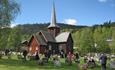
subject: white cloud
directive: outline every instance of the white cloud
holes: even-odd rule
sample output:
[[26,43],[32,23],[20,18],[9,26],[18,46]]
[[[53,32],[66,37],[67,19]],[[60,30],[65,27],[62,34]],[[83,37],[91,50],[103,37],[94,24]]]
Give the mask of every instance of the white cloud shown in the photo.
[[10,27],[12,28],[16,26],[18,24],[11,24]]
[[100,2],[104,2],[102,3],[109,1],[107,0],[98,0]]
[[78,20],[72,19],[65,19],[64,22],[65,24],[72,25],[76,25],[77,21]]

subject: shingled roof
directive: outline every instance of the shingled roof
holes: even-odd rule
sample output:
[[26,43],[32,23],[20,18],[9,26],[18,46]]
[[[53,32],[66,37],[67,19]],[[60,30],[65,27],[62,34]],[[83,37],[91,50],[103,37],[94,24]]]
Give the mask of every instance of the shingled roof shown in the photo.
[[56,35],[56,39],[55,37],[57,43],[66,42],[67,42],[68,38],[69,38],[70,32],[62,32],[64,33],[60,33],[57,37]]
[[40,36],[38,31],[35,35],[34,33],[34,36],[36,39],[40,44],[41,45],[47,45],[47,44],[43,38],[42,39],[41,34]]
[[[61,33],[57,36],[54,38],[49,32],[43,31],[39,31],[41,32],[38,32],[35,34],[34,35],[39,43],[41,44],[39,45],[47,45],[47,42],[52,42],[56,43],[67,42],[68,39],[70,34],[72,33],[68,32],[65,32]],[[43,35],[38,34],[41,33]]]
[[56,42],[55,38],[48,32],[44,31],[40,31],[44,37],[47,42]]

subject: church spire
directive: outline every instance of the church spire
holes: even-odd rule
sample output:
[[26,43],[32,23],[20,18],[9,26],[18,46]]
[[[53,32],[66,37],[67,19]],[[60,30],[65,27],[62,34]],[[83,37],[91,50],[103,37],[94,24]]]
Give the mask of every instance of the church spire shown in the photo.
[[51,21],[49,26],[48,27],[48,28],[52,27],[56,27],[59,28],[59,27],[56,23],[56,18],[55,7],[54,3],[53,3],[51,16]]
[[56,23],[56,19],[55,6],[53,2],[53,4],[51,16],[51,20],[50,25],[46,28],[48,28],[48,32],[51,34],[55,37],[60,33],[60,28]]

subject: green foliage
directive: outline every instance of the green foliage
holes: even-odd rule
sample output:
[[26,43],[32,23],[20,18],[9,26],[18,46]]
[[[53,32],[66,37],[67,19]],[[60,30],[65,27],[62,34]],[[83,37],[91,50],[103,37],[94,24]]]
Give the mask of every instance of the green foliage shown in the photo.
[[8,45],[6,45],[10,48],[15,47],[13,48],[17,48],[20,47],[21,43],[21,37],[20,28],[18,27],[16,27],[12,29],[9,35],[8,40]]
[[[48,24],[26,24],[24,25],[19,25],[13,28],[7,28],[9,27],[5,28],[0,28],[0,49],[11,48],[11,49],[15,49],[21,47],[21,42],[25,40],[28,40],[29,41],[32,34],[33,34],[41,30],[45,30],[46,32]],[[76,27],[77,30],[77,27],[78,27],[80,28],[80,27],[84,27],[83,26],[71,26],[63,24],[60,24],[62,27],[63,30],[65,28],[66,30],[68,26],[70,28],[72,29],[68,29],[72,32],[74,28],[75,30],[75,27]]]
[[17,0],[0,0],[0,29],[2,27],[6,27],[10,25],[11,21],[15,19],[15,18],[19,12],[20,11],[19,4],[15,1]]
[[107,23],[105,24],[107,25],[103,24],[105,25],[100,25],[96,26],[83,28],[75,31],[73,34],[74,44],[74,49],[76,46],[76,50],[82,53],[82,54],[87,53],[94,52],[101,53],[99,52],[110,53],[114,53],[115,51],[115,26],[114,28],[115,23],[113,22],[109,23],[111,22]]
[[[95,26],[90,27],[82,26],[71,26],[64,24],[59,24],[61,28],[61,32],[68,31],[70,31],[72,33],[72,37],[74,41],[74,49],[81,53],[81,54],[88,53],[98,52],[113,53],[115,52],[115,27],[113,26],[111,26],[111,24],[114,25],[113,23],[115,22],[110,22],[112,23],[108,26],[110,27],[103,25],[99,25],[95,27]],[[26,24],[24,25],[19,25],[13,28],[4,28],[0,29],[0,49],[9,48],[19,48],[21,46],[21,42],[25,40],[30,40],[31,35],[41,30],[45,30],[46,32],[48,24]],[[106,41],[109,39],[110,39],[110,41]]]
[[[101,27],[100,32],[101,32],[100,35],[97,35],[99,37],[100,36],[100,38],[96,38],[100,40],[97,42],[98,46],[98,51],[101,52],[105,52],[110,53],[111,51],[109,45],[110,47],[109,42],[110,41],[106,41],[110,39],[111,39],[112,35],[111,37],[112,33],[113,29],[112,31],[111,28],[105,27]],[[109,50],[109,51],[108,52],[108,50]]]
[[3,28],[5,29],[0,29],[0,47],[4,49],[5,48],[7,48],[7,44],[8,40],[7,40],[9,36],[11,29],[9,28]]
[[115,53],[115,27],[113,28],[112,26],[112,42],[110,47],[113,53]]
[[[95,51],[95,47],[92,45],[94,44],[93,40],[93,36],[92,29],[88,27],[86,28],[81,29],[74,34],[76,35],[75,37],[73,33],[74,39],[74,46],[77,46],[78,50],[82,53],[86,53],[93,52]],[[76,40],[75,41],[75,39],[76,39]]]
[[20,29],[17,27],[12,29],[10,28],[6,28],[0,29],[0,36],[1,34],[0,41],[0,48],[3,49],[8,48],[12,48],[19,47],[21,42],[21,38]]

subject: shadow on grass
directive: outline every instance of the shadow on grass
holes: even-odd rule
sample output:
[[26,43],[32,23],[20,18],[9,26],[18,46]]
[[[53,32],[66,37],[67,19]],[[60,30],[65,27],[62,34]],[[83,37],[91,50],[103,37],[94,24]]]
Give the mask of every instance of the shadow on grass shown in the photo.
[[4,65],[9,67],[12,66],[17,68],[20,67],[31,68],[36,69],[40,69],[44,70],[42,69],[47,70],[45,69],[50,70],[76,70],[76,66],[74,63],[72,66],[68,66],[63,63],[62,62],[62,66],[61,67],[57,67],[53,66],[54,65],[50,62],[46,65],[41,66],[37,65],[37,62],[35,61],[25,61],[12,59],[0,59],[0,65]]

